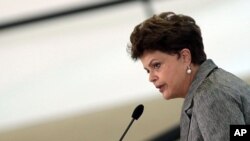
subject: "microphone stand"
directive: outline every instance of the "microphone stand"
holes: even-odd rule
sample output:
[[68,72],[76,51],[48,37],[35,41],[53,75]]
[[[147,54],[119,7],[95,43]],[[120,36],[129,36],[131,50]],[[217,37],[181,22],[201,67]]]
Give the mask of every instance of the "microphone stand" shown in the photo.
[[119,141],[122,141],[127,132],[133,123],[135,119],[133,117],[125,131],[121,137]]
[[122,141],[127,132],[133,123],[136,118],[137,121],[142,114],[144,109],[144,106],[141,104],[139,105],[135,108],[133,113],[132,114],[132,119],[125,131],[121,137],[119,141]]

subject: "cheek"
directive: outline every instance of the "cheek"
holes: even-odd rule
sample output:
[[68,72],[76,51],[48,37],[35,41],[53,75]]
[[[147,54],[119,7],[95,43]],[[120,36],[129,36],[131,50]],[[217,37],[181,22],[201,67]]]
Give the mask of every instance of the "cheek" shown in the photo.
[[169,67],[167,68],[166,68],[162,71],[160,75],[161,75],[161,80],[165,82],[169,85],[173,83],[175,76],[176,78],[175,74],[176,76],[174,69],[170,67]]
[[165,82],[166,81],[167,82],[169,86],[173,88],[174,86],[175,88],[177,84],[177,87],[180,87],[181,86],[183,82],[183,78],[185,74],[185,73],[182,68],[180,68],[176,66],[174,67],[170,67],[166,70],[164,71],[164,75],[165,74],[163,78]]

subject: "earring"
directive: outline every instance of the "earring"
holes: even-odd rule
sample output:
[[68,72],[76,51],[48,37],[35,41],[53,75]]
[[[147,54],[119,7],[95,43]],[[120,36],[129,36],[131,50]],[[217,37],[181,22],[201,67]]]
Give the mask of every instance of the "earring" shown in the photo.
[[187,74],[191,74],[192,71],[190,66],[188,66],[187,70]]

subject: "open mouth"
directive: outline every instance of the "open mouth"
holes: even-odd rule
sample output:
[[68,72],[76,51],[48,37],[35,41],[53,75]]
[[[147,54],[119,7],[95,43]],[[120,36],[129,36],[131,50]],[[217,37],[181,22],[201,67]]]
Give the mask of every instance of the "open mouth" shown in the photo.
[[165,88],[165,85],[163,84],[164,85],[160,85],[156,86],[157,90],[158,88],[159,90],[162,94]]

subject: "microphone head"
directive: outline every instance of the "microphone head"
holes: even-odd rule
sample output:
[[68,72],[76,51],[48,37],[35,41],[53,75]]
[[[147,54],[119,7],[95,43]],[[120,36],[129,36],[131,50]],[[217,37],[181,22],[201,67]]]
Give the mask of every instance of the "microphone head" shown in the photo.
[[145,107],[141,104],[137,106],[134,110],[132,116],[132,118],[138,120],[141,115],[142,115],[144,108]]

